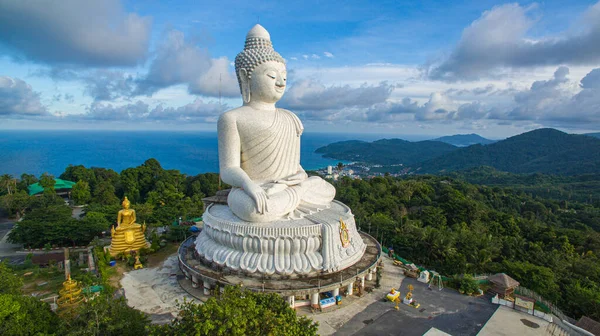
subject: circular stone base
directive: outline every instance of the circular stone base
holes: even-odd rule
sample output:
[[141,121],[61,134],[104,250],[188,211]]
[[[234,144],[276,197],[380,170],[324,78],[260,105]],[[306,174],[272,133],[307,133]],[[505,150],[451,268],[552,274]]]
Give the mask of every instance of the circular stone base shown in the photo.
[[208,207],[203,216],[204,226],[196,241],[196,252],[198,257],[204,264],[256,277],[269,276],[287,278],[337,272],[349,267],[360,260],[365,251],[366,247],[356,228],[354,217],[349,208],[341,202],[333,201],[328,209],[317,209],[300,219],[284,219],[266,223],[256,223],[243,221],[234,215],[227,205],[215,204]]
[[362,258],[346,269],[326,274],[322,273],[310,276],[288,277],[263,275],[259,277],[246,274],[221,267],[217,267],[205,264],[199,260],[195,246],[196,237],[192,236],[182,243],[178,251],[179,265],[186,278],[191,280],[194,288],[200,288],[209,289],[215,286],[234,285],[241,285],[254,291],[277,293],[284,296],[297,295],[307,295],[332,291],[374,274],[378,263],[381,258],[381,246],[373,237],[361,232],[359,236],[366,248]]

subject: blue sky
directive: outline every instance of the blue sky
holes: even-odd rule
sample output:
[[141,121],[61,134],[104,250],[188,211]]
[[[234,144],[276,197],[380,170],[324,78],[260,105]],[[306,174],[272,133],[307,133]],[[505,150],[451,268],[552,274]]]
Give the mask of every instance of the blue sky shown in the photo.
[[[219,113],[242,104],[231,61],[242,48],[246,33],[257,21],[269,31],[276,50],[287,60],[289,83],[286,94],[278,105],[296,112],[310,131],[434,136],[461,133],[476,133],[497,139],[544,126],[576,133],[600,131],[600,3],[592,1],[499,2],[495,1],[318,1],[289,2],[277,1],[225,1],[211,2],[185,1],[16,1],[0,0],[0,129],[98,129],[215,130]],[[223,101],[219,106],[219,76]]]

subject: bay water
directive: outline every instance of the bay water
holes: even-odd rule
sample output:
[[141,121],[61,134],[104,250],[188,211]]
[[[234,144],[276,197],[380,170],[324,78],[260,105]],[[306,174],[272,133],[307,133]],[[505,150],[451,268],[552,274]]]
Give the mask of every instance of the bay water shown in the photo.
[[[164,169],[175,169],[189,175],[210,172],[218,172],[218,161],[217,136],[216,132],[168,131],[121,131],[45,130],[41,131],[3,130],[0,134],[0,174],[9,174],[17,177],[24,173],[39,175],[46,172],[58,177],[69,164],[96,167],[109,168],[119,172],[124,169],[140,165],[149,158],[156,158]],[[301,163],[306,170],[312,170],[336,164],[340,161],[324,158],[315,152],[316,148],[338,141],[355,139],[371,141],[385,137],[377,134],[317,133],[305,132],[302,136]]]

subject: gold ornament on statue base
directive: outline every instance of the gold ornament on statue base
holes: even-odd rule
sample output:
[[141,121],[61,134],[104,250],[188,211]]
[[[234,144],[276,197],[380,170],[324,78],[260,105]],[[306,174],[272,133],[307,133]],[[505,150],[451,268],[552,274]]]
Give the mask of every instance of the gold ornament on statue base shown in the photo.
[[342,247],[346,248],[347,247],[350,245],[350,236],[349,231],[347,227],[342,218],[340,218],[340,238],[342,245]]
[[130,201],[125,197],[122,203],[123,209],[118,212],[117,226],[115,230],[114,226],[111,231],[111,245],[109,250],[111,255],[115,256],[120,253],[128,253],[132,251],[137,251],[141,249],[150,247],[150,243],[146,239],[144,234],[146,227],[145,225],[136,224],[136,215],[135,210],[130,209]]

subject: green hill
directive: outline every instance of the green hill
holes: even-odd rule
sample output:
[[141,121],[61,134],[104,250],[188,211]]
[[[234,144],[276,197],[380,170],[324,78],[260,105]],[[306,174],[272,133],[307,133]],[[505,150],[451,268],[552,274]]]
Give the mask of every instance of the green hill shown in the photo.
[[[596,202],[600,207],[600,172],[580,175],[552,175],[536,173],[524,174],[516,174],[497,170],[491,167],[483,166],[454,172],[447,175],[449,176],[467,181],[470,183],[494,187],[507,187],[517,191],[522,191],[530,195],[560,201],[565,200],[586,203]],[[597,230],[600,231],[600,223],[597,223]]]
[[316,153],[321,153],[325,157],[342,160],[366,162],[375,164],[388,165],[400,164],[407,165],[412,165],[424,160],[428,160],[453,151],[458,150],[456,146],[437,141],[428,141],[412,142],[400,139],[384,139],[371,142],[359,141],[355,140],[338,142],[316,149]]
[[572,175],[600,172],[600,140],[589,136],[568,134],[554,129],[539,129],[525,133],[485,146],[475,145],[457,150],[432,159],[426,160],[412,167],[420,173],[440,173],[465,169],[484,165],[493,167],[499,170],[515,173],[531,173],[535,172],[551,174]]
[[457,134],[450,136],[446,136],[434,139],[431,141],[438,141],[453,145],[459,147],[465,147],[477,144],[485,145],[494,143],[497,141],[492,140],[482,137],[477,134]]

